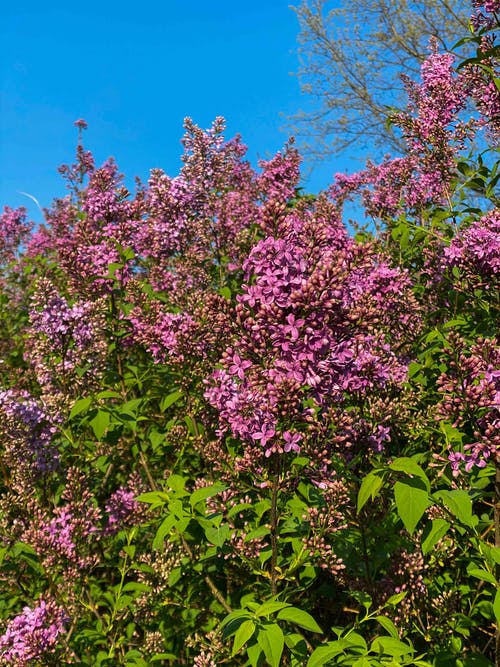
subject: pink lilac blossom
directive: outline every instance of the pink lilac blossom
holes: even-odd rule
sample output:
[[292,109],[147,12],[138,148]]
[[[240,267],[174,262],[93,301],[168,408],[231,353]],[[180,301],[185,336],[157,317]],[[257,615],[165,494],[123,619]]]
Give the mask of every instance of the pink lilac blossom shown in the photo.
[[[472,98],[479,113],[478,126],[485,129],[488,142],[494,146],[498,146],[500,135],[500,92],[497,88],[498,74],[498,60],[490,55],[497,49],[494,35],[486,34],[481,37],[480,46],[476,52],[481,63],[470,63],[463,68],[463,75],[468,95]],[[488,24],[489,19],[485,19]],[[497,19],[493,20],[498,23]]]
[[472,429],[472,435],[468,436],[462,451],[450,451],[448,456],[454,476],[458,475],[463,465],[466,472],[470,472],[474,467],[485,467],[489,459],[498,456],[500,452],[500,345],[496,339],[480,339],[471,347],[457,336],[450,336],[450,347],[445,351],[450,359],[448,365],[450,370],[440,376],[438,386],[443,397],[438,407],[438,413],[441,418],[451,422],[453,426],[459,429],[467,427]]
[[144,505],[135,500],[136,496],[138,495],[137,490],[129,487],[121,486],[110,496],[105,505],[105,511],[107,515],[107,520],[104,529],[104,535],[115,535],[118,531],[135,524],[144,516]]
[[80,130],[84,130],[88,128],[88,125],[86,121],[82,119],[79,119],[74,122],[74,126],[75,126]]
[[243,159],[246,149],[239,140],[225,141],[222,135],[224,121],[217,118],[210,130],[202,131],[187,118],[186,123],[184,166],[179,177],[171,179],[160,170],[152,171],[145,198],[148,215],[137,237],[145,259],[144,267],[151,283],[160,298],[146,307],[139,295],[131,300],[135,305],[128,318],[133,327],[132,338],[147,347],[157,362],[179,363],[184,355],[179,351],[191,337],[200,356],[206,356],[206,345],[201,345],[199,322],[194,321],[194,311],[207,299],[207,295],[220,289],[224,270],[231,272],[240,270],[251,247],[252,225],[259,225],[263,228],[271,221],[276,222],[273,212],[294,194],[298,181],[299,156],[290,146],[270,162],[261,162],[262,173],[258,176]]
[[21,245],[26,243],[32,230],[33,226],[33,222],[27,222],[27,210],[23,207],[15,209],[5,206],[3,211],[0,215],[0,262],[3,264],[14,260],[17,256]]
[[300,165],[301,159],[298,153],[293,147],[293,143],[291,140],[282,153],[277,153],[270,161],[259,161],[259,167],[263,170],[258,179],[258,186],[265,195],[267,201],[277,201],[286,202],[293,197],[300,181]]
[[[339,226],[335,218],[327,222],[309,210],[304,212],[302,221],[296,212],[281,220],[281,237],[266,237],[255,246],[244,264],[245,280],[235,313],[238,324],[238,334],[223,354],[220,368],[214,372],[204,395],[220,414],[220,436],[228,433],[251,446],[257,443],[267,457],[280,452],[300,449],[301,434],[292,426],[312,418],[311,407],[303,407],[307,398],[319,407],[343,403],[348,395],[363,396],[372,391],[400,385],[406,377],[407,361],[395,354],[388,340],[404,337],[404,329],[413,316],[418,328],[418,310],[411,307],[410,284],[406,274],[391,267],[368,246],[362,248],[355,245],[345,231],[342,244],[337,233],[323,229],[327,225]],[[376,431],[375,439],[379,447],[389,437]]]
[[65,633],[69,619],[64,609],[54,601],[41,599],[33,608],[26,606],[21,613],[8,622],[5,632],[0,637],[0,664],[12,667],[28,667],[40,661],[49,660],[49,656],[54,653],[61,635]]
[[184,355],[179,341],[188,341],[195,323],[191,316],[185,313],[179,313],[175,314],[165,311],[160,302],[152,302],[149,313],[144,313],[140,307],[135,307],[127,317],[133,328],[133,337],[137,343],[145,345],[156,363],[164,363],[168,358],[173,359],[178,363],[184,362]]
[[[46,254],[56,257],[58,263],[65,271],[69,281],[69,288],[80,296],[110,293],[116,281],[123,285],[131,278],[133,257],[137,251],[136,242],[137,231],[143,212],[143,192],[138,192],[135,198],[131,199],[115,164],[111,158],[99,170],[94,167],[92,156],[84,151],[79,143],[76,164],[61,169],[74,195],[56,201],[51,209],[45,212],[46,222],[42,236],[31,241],[28,248],[30,257]],[[132,251],[126,257],[125,252]]]
[[449,247],[444,249],[444,261],[445,267],[458,267],[463,271],[464,275],[474,287],[487,286],[494,286],[500,275],[500,210],[495,209],[463,230],[459,231],[452,241]]
[[158,169],[152,170],[144,202],[147,214],[137,232],[137,244],[144,256],[152,285],[159,291],[168,291],[172,298],[182,300],[189,289],[205,289],[213,280],[213,276],[219,277],[223,265],[230,264],[233,270],[240,266],[247,246],[252,222],[257,220],[258,185],[254,172],[244,158],[247,149],[238,138],[228,141],[223,138],[224,121],[218,117],[210,129],[203,131],[187,118],[185,123],[183,166],[179,177],[171,178]]
[[471,126],[460,122],[460,113],[465,108],[467,97],[467,83],[463,75],[456,73],[453,67],[454,56],[438,53],[436,45],[431,44],[432,53],[421,67],[421,84],[404,79],[409,99],[408,109],[393,116],[393,123],[401,128],[407,147],[407,153],[404,157],[391,159],[386,158],[379,166],[369,162],[365,170],[349,176],[337,174],[329,192],[334,201],[339,206],[356,194],[361,194],[366,213],[370,217],[382,219],[394,217],[409,208],[417,211],[431,203],[440,203],[446,200],[448,186],[454,174],[454,159],[471,130]]
[[[58,346],[57,352],[62,353],[67,348],[69,339],[73,340],[77,349],[85,349],[92,341],[95,335],[89,315],[93,312],[94,305],[89,302],[80,302],[69,306],[67,300],[54,291],[40,310],[35,308],[31,311],[30,318],[32,331],[43,334],[52,340],[55,350]],[[42,290],[46,295],[47,290]],[[35,302],[39,302],[39,296]]]
[[474,29],[476,31],[483,29],[491,29],[498,25],[498,17],[497,15],[500,11],[500,2],[497,0],[472,0],[472,6],[475,10],[471,17],[471,22]]
[[101,513],[92,494],[86,487],[87,482],[84,475],[72,467],[66,471],[67,482],[61,497],[62,504],[49,511],[33,501],[31,508],[30,524],[23,533],[22,540],[31,545],[40,558],[44,567],[48,570],[61,570],[70,580],[96,563],[95,555],[86,547],[90,538],[96,545],[99,539],[100,532]]

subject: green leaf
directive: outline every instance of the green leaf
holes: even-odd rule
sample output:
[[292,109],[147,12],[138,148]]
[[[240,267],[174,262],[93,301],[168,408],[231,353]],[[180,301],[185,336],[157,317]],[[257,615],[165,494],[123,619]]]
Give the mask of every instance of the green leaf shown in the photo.
[[165,440],[165,433],[164,433],[154,430],[149,435],[149,439],[155,452],[159,447]]
[[230,536],[231,530],[228,524],[222,524],[217,527],[212,526],[205,528],[205,535],[208,542],[221,548]]
[[363,480],[359,490],[357,504],[357,512],[359,513],[368,500],[369,499],[373,500],[376,496],[383,483],[383,473],[379,471],[371,471]]
[[430,491],[430,483],[426,474],[422,468],[418,465],[414,459],[407,457],[401,457],[394,460],[389,467],[392,470],[406,473],[406,474],[415,476],[423,480],[427,491]]
[[418,487],[413,485],[413,479],[406,482],[396,482],[394,488],[396,505],[398,513],[407,531],[412,534],[425,511],[432,503],[429,498],[427,491]]
[[285,635],[285,645],[292,650],[293,654],[301,653],[305,658],[308,654],[307,645],[303,635],[295,632],[286,632]]
[[407,594],[407,591],[404,591],[393,595],[389,597],[386,604],[390,605],[391,606],[395,606],[405,598]]
[[103,436],[107,430],[110,422],[110,414],[107,412],[99,409],[96,415],[90,422],[90,425],[97,439],[100,440]]
[[367,650],[367,645],[365,640],[363,636],[356,632],[350,630],[345,637],[341,639],[345,646],[359,648],[365,651]]
[[112,390],[105,390],[96,394],[96,397],[99,399],[116,398],[121,399],[122,397],[120,393],[116,391]]
[[257,539],[267,535],[270,533],[270,528],[267,526],[260,526],[253,530],[248,532],[245,536],[244,541],[245,543],[250,541],[253,539]]
[[249,659],[249,663],[246,663],[253,667],[257,667],[262,664],[260,660],[262,652],[260,647],[257,643],[253,643],[247,647],[247,655]]
[[496,620],[498,626],[500,626],[500,590],[497,590],[494,600],[493,604],[493,608]]
[[173,654],[167,653],[156,653],[150,658],[150,662],[156,662],[161,660],[163,661],[169,659],[167,660],[173,661],[171,660],[176,660],[177,658],[178,657]]
[[71,410],[69,415],[69,419],[70,419],[84,411],[88,410],[89,407],[92,401],[92,397],[86,397],[80,399],[76,401]]
[[422,551],[424,555],[428,554],[439,541],[446,533],[451,525],[445,519],[438,518],[429,523],[424,530],[423,537],[421,544]]
[[320,646],[314,650],[309,659],[306,667],[321,667],[328,664],[331,660],[343,652],[343,646],[341,642],[337,641],[327,643],[329,644],[325,646]]
[[353,598],[367,610],[369,610],[372,605],[372,597],[365,591],[351,591],[350,594]]
[[170,533],[171,529],[173,528],[177,521],[174,515],[168,515],[163,521],[160,525],[153,540],[152,545],[152,549],[155,551],[161,550],[163,547],[166,535]]
[[250,619],[243,622],[235,633],[233,647],[232,652],[232,656],[239,652],[245,643],[253,636],[256,626],[253,620]]
[[115,277],[115,274],[117,270],[123,267],[123,264],[119,262],[113,262],[108,264],[108,277],[112,279]]
[[144,502],[153,505],[163,505],[169,500],[169,496],[163,492],[156,491],[152,492],[147,492],[139,495],[135,499],[140,502]]
[[399,635],[398,631],[395,625],[391,619],[386,616],[379,615],[375,619],[388,633],[392,638],[398,639]]
[[225,286],[219,289],[219,294],[224,297],[227,301],[231,301],[231,291],[229,287]]
[[198,423],[193,417],[187,415],[184,417],[184,421],[188,429],[189,434],[194,437],[198,437],[199,435],[203,433],[203,428],[202,424]]
[[253,505],[250,503],[240,503],[230,508],[227,513],[228,518],[232,518],[234,516],[243,512],[244,510],[253,508]]
[[215,495],[225,490],[227,486],[223,484],[216,484],[198,489],[191,494],[190,501],[191,506],[193,507],[199,502]]
[[237,610],[236,612],[232,612],[231,614],[227,616],[221,624],[221,628],[224,628],[222,636],[226,639],[236,633],[243,623],[250,619],[250,615],[246,611],[242,610]]
[[[249,613],[246,609],[238,609],[231,612],[222,620],[220,624],[220,628],[223,628],[227,626],[232,624],[235,620],[239,620],[242,622],[245,620],[252,618]],[[225,637],[229,636],[235,632],[235,629],[232,630],[225,633]],[[240,622],[237,627],[241,624]]]
[[439,425],[441,430],[445,436],[447,445],[461,445],[463,440],[464,434],[450,423],[443,421],[441,421]]
[[122,591],[125,592],[129,591],[138,593],[150,591],[152,587],[148,585],[141,582],[128,582],[123,586]]
[[181,398],[183,392],[179,391],[176,391],[169,394],[162,399],[160,404],[160,408],[162,412],[166,411],[168,408]]
[[434,494],[435,498],[443,502],[452,515],[456,517],[460,522],[470,527],[474,527],[475,523],[472,513],[472,501],[467,491],[460,489],[450,490],[442,490]]
[[492,546],[490,549],[489,554],[494,562],[497,564],[500,564],[500,548]]
[[257,635],[257,641],[263,652],[269,665],[272,667],[279,667],[284,647],[284,636],[280,627],[275,624],[267,624],[261,627]]
[[276,617],[280,620],[284,620],[299,626],[307,630],[318,633],[322,633],[322,630],[313,617],[308,613],[300,609],[293,607],[288,607],[280,611]]
[[126,402],[122,404],[119,408],[120,415],[128,415],[136,418],[138,409],[143,400],[142,398],[138,399],[133,399]]
[[371,645],[370,650],[375,652],[380,653],[394,657],[399,657],[403,655],[411,654],[415,652],[414,648],[397,639],[391,637],[387,637],[379,637],[374,640]]
[[373,663],[371,659],[366,657],[361,657],[352,663],[352,667],[373,667]]
[[466,569],[469,575],[474,577],[482,581],[493,584],[495,586],[497,585],[497,581],[493,574],[482,568],[471,567]]
[[171,474],[167,479],[167,483],[168,487],[174,491],[183,491],[185,487],[187,480],[183,477],[179,475],[175,474]]
[[260,617],[263,616],[268,616],[273,613],[291,606],[289,603],[279,602],[275,600],[269,600],[259,605],[255,611],[256,616]]

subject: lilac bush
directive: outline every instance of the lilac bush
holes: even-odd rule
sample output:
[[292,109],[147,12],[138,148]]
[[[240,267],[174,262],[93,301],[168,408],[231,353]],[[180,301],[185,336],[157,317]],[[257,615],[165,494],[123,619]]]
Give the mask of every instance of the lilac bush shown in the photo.
[[[37,228],[27,221],[25,211],[6,208],[0,219],[0,361],[0,664],[13,665],[285,665],[310,667],[329,664],[470,666],[495,664],[500,644],[498,588],[500,371],[498,273],[497,49],[492,29],[499,24],[496,3],[476,3],[470,42],[477,54],[461,65],[433,45],[418,82],[407,81],[409,107],[392,115],[407,143],[407,151],[350,175],[337,175],[329,190],[314,197],[300,190],[300,157],[291,140],[278,155],[252,168],[240,137],[226,140],[221,117],[206,131],[186,119],[183,166],[174,178],[157,169],[131,194],[113,159],[98,167],[82,142],[87,123],[79,119],[76,163],[61,168],[69,193],[54,202]],[[375,228],[351,234],[344,221],[344,203],[357,196]],[[475,155],[473,141],[486,142],[490,151]]]

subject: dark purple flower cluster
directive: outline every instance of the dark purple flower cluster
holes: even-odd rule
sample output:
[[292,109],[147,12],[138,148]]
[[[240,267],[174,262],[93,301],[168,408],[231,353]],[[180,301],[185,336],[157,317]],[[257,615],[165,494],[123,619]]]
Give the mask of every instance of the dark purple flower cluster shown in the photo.
[[497,0],[472,0],[472,6],[475,10],[471,17],[471,22],[474,30],[489,29],[493,28],[498,24],[498,20],[497,16],[500,10],[500,2]]

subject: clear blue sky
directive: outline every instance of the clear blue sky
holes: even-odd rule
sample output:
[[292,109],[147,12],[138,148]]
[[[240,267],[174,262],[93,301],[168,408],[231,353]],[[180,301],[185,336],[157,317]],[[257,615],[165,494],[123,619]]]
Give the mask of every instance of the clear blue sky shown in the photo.
[[[297,45],[298,21],[287,0],[172,0],[141,2],[109,0],[84,2],[20,0],[8,3],[2,10],[0,72],[0,205],[27,206],[33,218],[42,219],[34,204],[18,191],[31,193],[46,207],[54,197],[66,194],[57,169],[60,164],[72,161],[77,135],[74,120],[84,118],[90,126],[83,136],[86,147],[94,152],[98,164],[113,155],[131,187],[135,175],[146,181],[150,168],[161,167],[170,175],[178,174],[183,118],[188,116],[205,129],[218,114],[228,119],[227,137],[240,133],[249,148],[249,159],[255,164],[258,158],[271,157],[287,140],[285,116],[307,106],[308,98],[301,95],[298,79],[291,74],[298,69]],[[339,160],[316,167],[304,184],[308,191],[315,192],[327,186],[333,173],[346,168]]]

